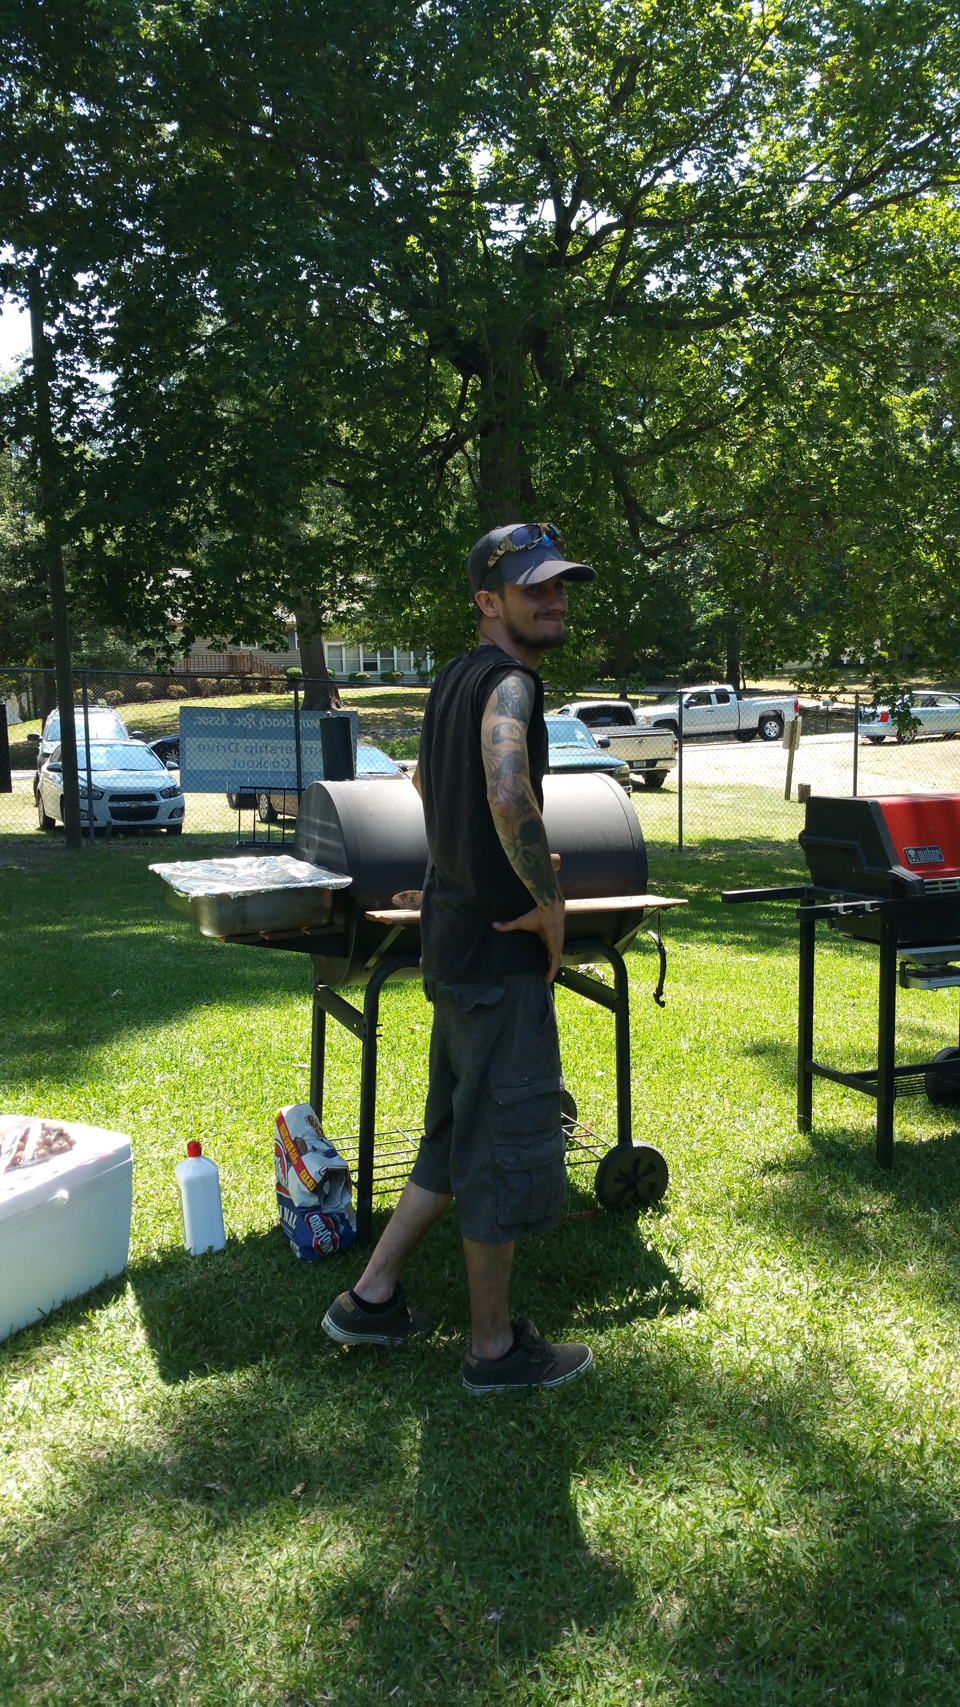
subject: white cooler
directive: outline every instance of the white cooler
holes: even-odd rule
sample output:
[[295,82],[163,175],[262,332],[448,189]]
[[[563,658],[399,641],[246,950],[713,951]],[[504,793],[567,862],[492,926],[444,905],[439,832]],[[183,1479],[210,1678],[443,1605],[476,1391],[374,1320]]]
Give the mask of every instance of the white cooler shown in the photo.
[[59,1122],[74,1140],[72,1149],[31,1166],[0,1171],[0,1341],[104,1280],[123,1272],[128,1257],[132,1204],[132,1146],[127,1136],[84,1124]]

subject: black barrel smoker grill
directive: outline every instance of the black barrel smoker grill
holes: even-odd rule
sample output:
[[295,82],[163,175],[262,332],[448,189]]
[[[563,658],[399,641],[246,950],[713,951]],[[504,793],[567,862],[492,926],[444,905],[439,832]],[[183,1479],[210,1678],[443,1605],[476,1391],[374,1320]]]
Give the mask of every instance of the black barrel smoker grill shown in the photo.
[[[960,1047],[946,1047],[930,1061],[898,1066],[895,1060],[897,987],[932,990],[960,986],[960,794],[915,794],[883,797],[811,797],[807,803],[805,827],[799,838],[812,879],[808,885],[724,892],[725,903],[799,900],[799,971],[797,1101],[799,1130],[812,1130],[814,1077],[831,1080],[877,1100],[876,1157],[882,1167],[892,1166],[895,1100],[922,1093],[935,1103],[960,1102]],[[876,1068],[850,1072],[829,1067],[814,1059],[816,926],[825,919],[831,929],[879,948],[878,1009],[878,1055]]]
[[[375,1170],[382,1190],[403,1184],[413,1155],[410,1134],[376,1134],[376,1111],[380,992],[388,980],[421,978],[419,905],[397,905],[397,898],[422,890],[428,858],[421,801],[408,779],[314,782],[303,791],[290,858],[188,863],[153,867],[165,882],[167,903],[207,934],[225,942],[310,955],[313,973],[310,1103],[322,1121],[327,1016],[346,1027],[361,1043],[360,1110],[355,1153],[350,1139],[332,1139],[355,1167],[358,1240],[370,1241]],[[685,901],[646,894],[647,858],[638,819],[622,789],[604,774],[545,777],[544,816],[551,850],[560,856],[559,880],[568,906],[563,960],[556,982],[612,1012],[615,1023],[617,1143],[608,1150],[579,1119],[571,1097],[564,1096],[569,1165],[593,1164],[597,1197],[605,1209],[647,1208],[667,1190],[667,1163],[654,1145],[633,1144],[629,996],[624,955],[652,912],[660,973],[654,998],[661,1004],[666,960],[659,915]],[[612,966],[613,987],[579,968],[601,961]],[[344,986],[364,986],[362,1008],[339,994]],[[249,869],[273,872],[271,887],[257,888]],[[242,866],[247,881],[242,896],[229,868]]]

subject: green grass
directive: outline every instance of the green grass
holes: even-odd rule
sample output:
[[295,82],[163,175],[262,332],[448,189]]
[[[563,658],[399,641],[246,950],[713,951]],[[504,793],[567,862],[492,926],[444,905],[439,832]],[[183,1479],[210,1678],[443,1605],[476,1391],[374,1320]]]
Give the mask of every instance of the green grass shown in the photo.
[[[960,1127],[956,1113],[915,1100],[898,1103],[896,1166],[884,1174],[873,1163],[872,1104],[833,1085],[817,1085],[813,1138],[794,1126],[795,924],[791,910],[722,909],[721,886],[791,878],[794,856],[744,846],[654,859],[656,887],[691,896],[689,911],[671,916],[667,1010],[653,1005],[654,954],[633,953],[635,1130],[667,1153],[672,1183],[663,1207],[634,1226],[603,1216],[573,1219],[519,1249],[514,1300],[546,1333],[590,1340],[596,1370],[571,1389],[476,1404],[458,1386],[467,1311],[454,1216],[441,1224],[408,1267],[410,1294],[440,1325],[430,1344],[384,1356],[333,1347],[318,1327],[329,1296],[359,1276],[362,1252],[327,1265],[297,1265],[275,1226],[270,1130],[275,1106],[307,1094],[308,970],[299,957],[209,944],[164,909],[146,865],[162,845],[121,844],[72,858],[36,839],[5,840],[1,873],[3,1110],[92,1120],[131,1133],[136,1157],[133,1244],[127,1273],[0,1347],[0,1702],[9,1703],[277,1704],[406,1702],[787,1707],[802,1703],[956,1703],[960,1697],[958,1370]],[[873,1040],[874,954],[830,935],[819,952],[819,1039],[828,1062],[866,1065]],[[381,1124],[415,1124],[422,1108],[427,1011],[414,984],[385,994]],[[182,1252],[171,1169],[195,1133],[220,1164],[229,1241],[224,1253],[196,1260]],[[559,993],[566,1079],[600,1132],[614,1132],[610,1020]],[[956,1036],[956,993],[900,995],[901,1058],[917,1058]],[[327,1125],[332,1135],[356,1129],[358,1046],[332,1025]]]

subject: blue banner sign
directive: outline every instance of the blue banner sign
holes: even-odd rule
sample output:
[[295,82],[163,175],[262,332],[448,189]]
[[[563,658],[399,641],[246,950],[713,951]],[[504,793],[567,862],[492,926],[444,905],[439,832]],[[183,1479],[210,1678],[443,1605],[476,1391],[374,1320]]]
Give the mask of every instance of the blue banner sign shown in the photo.
[[[179,716],[180,746],[180,782],[184,793],[230,792],[255,787],[295,790],[297,782],[294,709],[259,709],[182,707]],[[323,778],[320,731],[321,722],[330,715],[350,716],[355,765],[359,722],[356,711],[337,713],[300,711],[301,772],[303,786]]]

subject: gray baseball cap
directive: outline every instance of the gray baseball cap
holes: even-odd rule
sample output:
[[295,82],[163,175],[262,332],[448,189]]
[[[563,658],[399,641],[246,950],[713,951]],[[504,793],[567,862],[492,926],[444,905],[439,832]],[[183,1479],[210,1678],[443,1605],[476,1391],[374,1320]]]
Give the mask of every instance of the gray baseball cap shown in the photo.
[[494,590],[502,585],[535,585],[560,575],[571,580],[590,581],[596,578],[595,570],[583,563],[568,561],[563,554],[563,541],[558,529],[552,523],[509,524],[492,530],[472,547],[466,569],[473,594],[482,589]]

